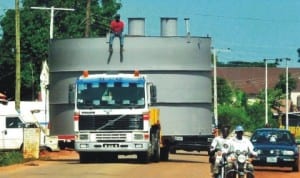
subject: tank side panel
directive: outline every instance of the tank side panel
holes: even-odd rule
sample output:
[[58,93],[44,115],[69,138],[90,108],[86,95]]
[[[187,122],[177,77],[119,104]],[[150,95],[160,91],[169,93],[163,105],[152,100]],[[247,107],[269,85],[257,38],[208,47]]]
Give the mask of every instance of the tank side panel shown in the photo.
[[212,120],[211,111],[211,51],[210,53],[211,38],[191,37],[191,43],[187,43],[186,38],[182,37],[127,37],[125,40],[125,49],[122,63],[120,60],[121,55],[118,50],[118,39],[115,39],[114,46],[114,52],[109,59],[108,46],[105,38],[91,38],[77,39],[55,40],[51,43],[50,48],[49,66],[50,70],[50,112],[51,134],[73,134],[73,105],[68,103],[68,93],[69,85],[73,83],[83,70],[88,70],[92,73],[115,72],[131,72],[136,69],[147,75],[150,80],[157,86],[158,96],[158,106],[162,109],[161,118],[163,125],[163,134],[200,134],[209,132]]
[[[97,71],[131,71],[135,69],[142,70],[211,70],[211,61],[206,59],[210,54],[210,38],[192,38],[191,43],[187,43],[185,38],[181,37],[127,37],[125,40],[125,48],[123,54],[121,55],[117,44],[118,40],[116,39],[114,43],[114,51],[110,58],[108,50],[108,45],[105,38],[57,40],[51,43],[49,65],[51,72],[60,71],[80,71],[84,70]],[[120,60],[122,56],[122,63]]]
[[73,105],[65,104],[50,104],[50,116],[53,116],[51,117],[50,118],[50,134],[53,135],[60,135],[69,134],[73,135],[74,133],[73,115],[74,111],[74,107]]
[[211,127],[212,121],[211,110],[211,106],[206,104],[182,105],[175,105],[169,104],[167,105],[163,105],[159,106],[160,110],[161,123],[163,135],[173,136],[174,135],[209,135],[212,131]]

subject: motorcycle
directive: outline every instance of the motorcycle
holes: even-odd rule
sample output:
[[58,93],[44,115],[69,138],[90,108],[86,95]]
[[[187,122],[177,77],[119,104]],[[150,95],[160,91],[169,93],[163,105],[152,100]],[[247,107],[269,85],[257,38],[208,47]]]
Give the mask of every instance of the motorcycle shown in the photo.
[[254,178],[253,168],[251,169],[249,169],[250,165],[252,165],[251,162],[252,161],[249,155],[250,154],[245,151],[241,152],[240,150],[236,150],[228,159],[228,164],[230,164],[229,168],[230,169],[226,171],[226,178]]
[[213,177],[218,178],[225,178],[226,169],[225,167],[227,164],[227,154],[225,154],[220,151],[218,152],[217,152],[216,156],[216,160],[218,163],[218,174],[217,174]]

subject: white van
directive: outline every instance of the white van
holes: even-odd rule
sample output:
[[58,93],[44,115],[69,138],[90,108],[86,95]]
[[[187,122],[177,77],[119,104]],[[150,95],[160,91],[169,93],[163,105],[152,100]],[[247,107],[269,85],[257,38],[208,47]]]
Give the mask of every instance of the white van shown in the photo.
[[22,150],[23,146],[24,137],[23,136],[24,132],[24,128],[41,128],[40,143],[40,147],[43,148],[53,151],[57,151],[59,150],[58,145],[58,139],[55,137],[47,136],[44,130],[40,127],[38,123],[32,122],[25,122],[21,115],[16,111],[7,105],[4,104],[0,104],[0,151],[13,150]]
[[23,127],[25,127],[25,125],[24,123],[18,115],[11,114],[7,115],[2,115],[0,112],[0,150],[19,150],[22,148],[23,142]]

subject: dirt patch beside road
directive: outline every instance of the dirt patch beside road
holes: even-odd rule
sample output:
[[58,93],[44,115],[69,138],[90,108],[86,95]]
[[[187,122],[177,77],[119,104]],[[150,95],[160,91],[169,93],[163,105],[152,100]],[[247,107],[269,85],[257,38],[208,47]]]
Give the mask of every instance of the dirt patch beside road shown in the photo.
[[66,150],[62,150],[57,152],[41,151],[40,154],[40,160],[70,160],[79,159],[79,156],[77,152],[73,150],[69,149],[64,149]]

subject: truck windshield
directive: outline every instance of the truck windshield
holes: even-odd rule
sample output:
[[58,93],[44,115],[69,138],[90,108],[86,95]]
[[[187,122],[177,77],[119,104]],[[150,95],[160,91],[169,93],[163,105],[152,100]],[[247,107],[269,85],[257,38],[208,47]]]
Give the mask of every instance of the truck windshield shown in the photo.
[[138,81],[115,82],[107,81],[106,82],[102,81],[101,82],[97,81],[83,81],[78,80],[77,83],[77,109],[89,109],[110,108],[114,109],[127,108],[145,108],[145,95],[144,82]]

